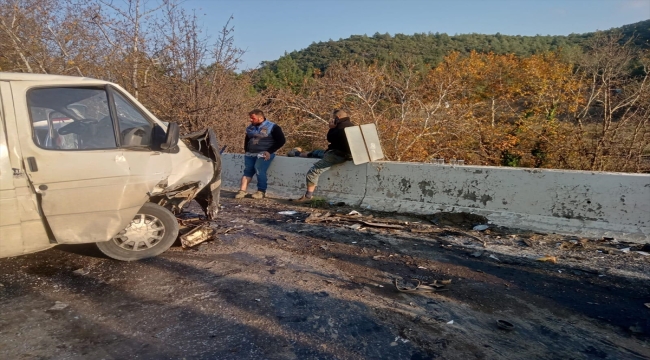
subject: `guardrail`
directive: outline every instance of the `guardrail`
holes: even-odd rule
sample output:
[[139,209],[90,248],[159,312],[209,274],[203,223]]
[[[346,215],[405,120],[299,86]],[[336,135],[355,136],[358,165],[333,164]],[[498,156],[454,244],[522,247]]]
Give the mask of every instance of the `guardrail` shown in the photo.
[[[391,162],[375,162],[356,166],[349,162],[334,167],[322,175],[315,195],[375,210],[420,214],[430,214],[438,212],[467,212],[485,216],[494,224],[542,232],[593,237],[605,236],[640,243],[650,242],[650,175],[636,174],[475,166],[462,166]],[[304,193],[306,171],[318,159],[293,158],[277,156],[269,169],[269,197],[300,197]],[[223,188],[234,190],[238,189],[243,170],[243,154],[223,154]],[[255,179],[249,189],[254,190]]]

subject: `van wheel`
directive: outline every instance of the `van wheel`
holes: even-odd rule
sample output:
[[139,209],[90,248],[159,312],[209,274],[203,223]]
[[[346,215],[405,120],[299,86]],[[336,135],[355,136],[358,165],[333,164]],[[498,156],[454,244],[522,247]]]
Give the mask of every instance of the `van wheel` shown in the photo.
[[97,243],[99,250],[107,256],[117,260],[130,261],[142,259],[156,256],[169,249],[178,237],[179,226],[175,216],[170,211],[159,205],[152,203],[145,203],[128,226],[109,241]]

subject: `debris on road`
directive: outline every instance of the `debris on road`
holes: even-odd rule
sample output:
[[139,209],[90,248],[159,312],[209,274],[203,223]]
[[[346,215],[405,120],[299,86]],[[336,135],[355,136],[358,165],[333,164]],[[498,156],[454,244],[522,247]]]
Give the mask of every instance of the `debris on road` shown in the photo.
[[410,228],[410,231],[414,233],[433,233],[438,231],[437,229],[431,226],[421,225],[418,227],[416,227]]
[[336,217],[331,217],[330,219],[330,214],[329,212],[323,213],[317,212],[313,212],[305,219],[305,223],[317,223],[321,222],[338,220],[338,218]]
[[278,213],[278,214],[283,215],[295,215],[299,213],[296,211],[281,211],[279,212]]
[[[392,280],[396,289],[400,292],[410,293],[421,292],[435,292],[446,291],[448,290],[443,283],[438,283],[436,279],[430,283],[424,284],[418,279],[411,279],[412,283],[410,287],[404,286],[400,286],[396,278]],[[445,280],[446,284],[450,284],[452,280]]]
[[454,324],[454,320],[450,320],[452,321],[447,322],[447,324]]
[[472,253],[471,252],[470,256],[477,258],[481,257],[484,253],[484,251],[477,251]]
[[225,229],[226,230],[221,233],[226,234],[227,234],[243,230],[243,226],[242,225],[238,225],[236,226]]
[[329,212],[323,213],[316,212],[312,213],[305,219],[305,223],[333,223],[350,222],[373,227],[393,229],[404,229],[405,227],[399,224],[393,224],[385,222],[377,222],[365,220],[361,217],[359,213],[355,211],[353,211],[346,215],[333,215]]
[[542,262],[550,262],[554,264],[557,264],[557,258],[554,256],[545,256],[537,259],[535,260]]
[[477,225],[473,227],[473,230],[478,231],[483,231],[488,229],[490,227],[487,225]]
[[47,310],[50,311],[59,311],[64,309],[68,307],[69,305],[65,303],[59,301],[55,301],[55,303],[52,307]]
[[192,227],[199,226],[201,222],[202,224],[205,220],[200,217],[182,217],[182,218],[177,216],[177,221],[178,219],[179,224],[185,227]]
[[575,240],[571,240],[573,241],[566,242],[566,241],[561,243],[560,248],[561,249],[570,249],[574,248],[577,244],[577,241]]
[[394,342],[401,341],[403,343],[407,343],[410,341],[407,339],[405,339],[399,336],[397,336],[394,341]]
[[494,255],[492,253],[489,257],[495,260],[500,262],[501,260]]
[[650,256],[650,253],[642,251],[636,251],[636,253],[644,256]]
[[625,253],[629,253],[630,251],[630,247],[625,248],[619,249],[621,252]]
[[373,222],[363,221],[361,221],[359,222],[367,226],[377,227],[381,228],[398,229],[403,229],[404,227],[405,226],[389,224]]
[[208,240],[211,239],[214,234],[214,230],[208,224],[204,224],[193,229],[180,237],[182,246],[184,248],[189,248]]
[[89,272],[89,270],[84,268],[81,268],[74,271],[73,270],[73,274],[81,276],[87,275]]

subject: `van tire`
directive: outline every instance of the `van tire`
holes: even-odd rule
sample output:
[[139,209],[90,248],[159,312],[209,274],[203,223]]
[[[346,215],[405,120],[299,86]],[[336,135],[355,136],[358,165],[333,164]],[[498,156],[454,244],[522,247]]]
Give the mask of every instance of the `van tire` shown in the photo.
[[102,253],[111,258],[124,261],[133,261],[156,256],[162,253],[171,247],[178,237],[179,227],[177,220],[173,213],[161,206],[153,203],[145,203],[128,226],[122,231],[109,241],[96,243],[97,246]]

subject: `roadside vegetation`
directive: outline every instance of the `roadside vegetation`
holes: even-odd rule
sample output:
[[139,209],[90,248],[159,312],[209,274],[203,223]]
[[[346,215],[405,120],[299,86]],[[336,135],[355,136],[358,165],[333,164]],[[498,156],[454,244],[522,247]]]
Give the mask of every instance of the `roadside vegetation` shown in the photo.
[[326,146],[323,138],[332,108],[349,108],[355,123],[376,123],[388,160],[425,162],[435,158],[464,159],[466,164],[629,172],[650,172],[650,20],[603,32],[565,36],[448,35],[436,34],[353,36],[347,39],[315,44],[249,71],[237,72],[243,51],[236,46],[232,22],[225,23],[216,39],[207,38],[196,15],[181,8],[175,0],[154,1],[136,0],[6,0],[0,1],[0,71],[59,74],[92,77],[117,82],[164,121],[177,121],[186,133],[208,126],[215,129],[221,141],[232,152],[242,151],[241,133],[249,110],[258,106],[282,126],[289,140],[286,150],[294,146],[309,148]]

